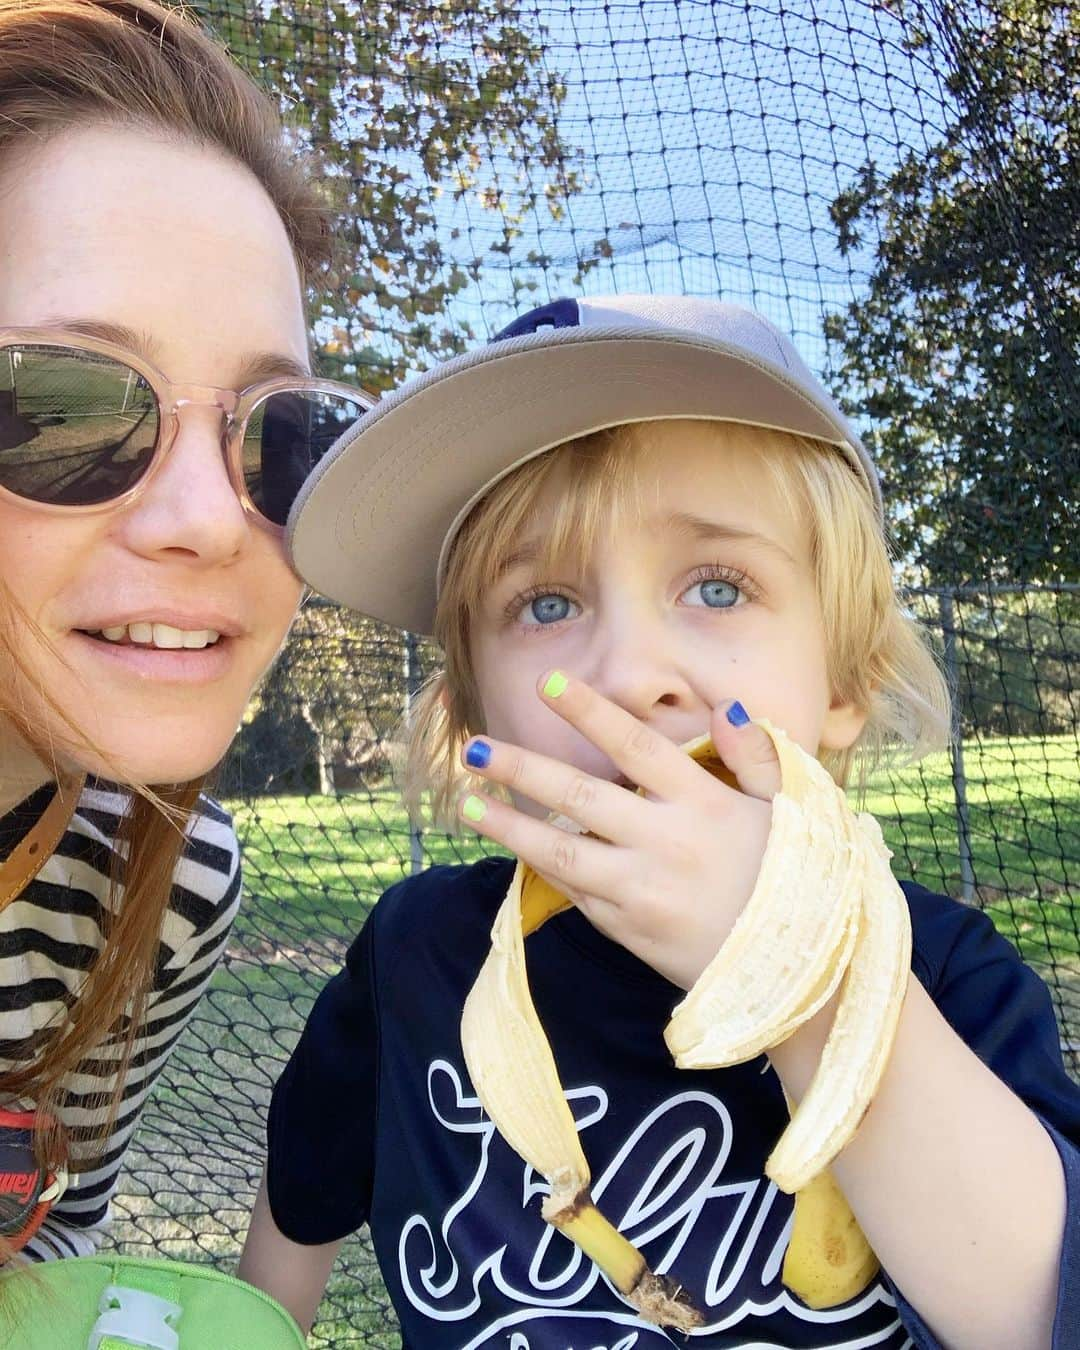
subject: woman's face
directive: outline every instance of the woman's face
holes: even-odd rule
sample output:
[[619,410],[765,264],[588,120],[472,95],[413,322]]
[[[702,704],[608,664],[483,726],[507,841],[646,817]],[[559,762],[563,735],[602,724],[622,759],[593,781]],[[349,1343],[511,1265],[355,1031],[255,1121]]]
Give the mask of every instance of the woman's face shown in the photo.
[[[13,694],[45,741],[71,739],[67,727],[36,695],[43,689],[100,752],[77,755],[90,771],[151,784],[195,778],[218,762],[234,734],[251,691],[280,646],[302,591],[277,539],[249,519],[229,483],[221,442],[221,415],[215,408],[193,405],[181,409],[179,431],[160,469],[131,503],[89,515],[44,514],[7,498],[0,500],[0,581],[31,625],[19,621],[16,636],[26,676]],[[266,193],[247,171],[213,151],[144,130],[91,126],[70,131],[0,164],[0,325],[86,329],[145,356],[170,380],[239,389],[268,376],[307,368],[306,332],[299,277],[283,225]],[[151,625],[152,643],[112,642],[91,634],[130,625]],[[214,645],[174,649],[152,645],[174,641],[176,630],[196,643],[208,631],[222,635]],[[14,733],[0,725],[0,767],[18,758]]]

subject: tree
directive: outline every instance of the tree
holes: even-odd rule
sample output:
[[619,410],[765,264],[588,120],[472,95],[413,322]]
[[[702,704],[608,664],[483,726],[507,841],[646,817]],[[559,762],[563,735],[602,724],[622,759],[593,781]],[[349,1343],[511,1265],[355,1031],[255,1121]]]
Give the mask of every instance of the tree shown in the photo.
[[1051,736],[1074,732],[1080,717],[1080,695],[1074,675],[1080,661],[1080,595],[1029,588],[1020,593],[960,595],[953,606],[957,631],[957,702],[961,725],[965,730],[1009,736]]
[[847,411],[873,424],[868,439],[882,471],[896,535],[903,552],[941,582],[1002,578],[1076,581],[1080,568],[1076,539],[1080,468],[1080,11],[1074,0],[1000,0],[996,7],[960,0],[893,0],[888,6],[904,25],[908,48],[929,50],[934,68],[946,68],[951,120],[937,145],[907,151],[889,174],[869,160],[830,207],[844,255],[877,242],[867,295],[826,319],[826,334],[839,351],[838,375]]
[[[281,98],[297,135],[325,163],[341,216],[345,265],[316,302],[324,374],[349,376],[358,370],[368,388],[387,388],[416,367],[455,353],[473,336],[467,325],[447,318],[447,305],[493,261],[506,268],[506,257],[529,213],[544,212],[558,220],[580,185],[576,156],[563,143],[557,121],[566,86],[545,64],[544,31],[521,0],[198,0],[195,8],[253,76]],[[461,226],[436,230],[436,204],[441,195],[466,206],[493,239],[477,254]],[[390,354],[370,341],[375,332],[390,335]],[[516,288],[536,284],[524,278],[505,284],[508,300]]]
[[236,794],[311,791],[330,796],[343,788],[374,785],[386,778],[408,709],[410,694],[416,691],[431,663],[431,649],[393,628],[314,598],[301,609],[285,645],[248,708],[231,766],[227,787]]

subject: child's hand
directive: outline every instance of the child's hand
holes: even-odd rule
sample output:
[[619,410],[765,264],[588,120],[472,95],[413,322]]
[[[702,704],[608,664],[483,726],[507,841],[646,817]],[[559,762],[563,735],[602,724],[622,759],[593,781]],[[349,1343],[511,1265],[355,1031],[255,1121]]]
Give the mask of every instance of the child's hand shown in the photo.
[[462,756],[471,770],[571,819],[598,838],[579,837],[490,797],[468,797],[460,808],[464,821],[529,864],[583,911],[590,922],[678,986],[689,989],[718,950],[754,888],[771,823],[771,797],[780,789],[780,771],[771,739],[732,701],[715,708],[710,729],[714,746],[742,789],[730,788],[690,759],[678,746],[578,680],[559,676],[541,683],[543,701],[601,750],[630,782],[644,788],[644,797],[540,754],[486,737],[478,739],[491,749],[488,761],[471,740]]

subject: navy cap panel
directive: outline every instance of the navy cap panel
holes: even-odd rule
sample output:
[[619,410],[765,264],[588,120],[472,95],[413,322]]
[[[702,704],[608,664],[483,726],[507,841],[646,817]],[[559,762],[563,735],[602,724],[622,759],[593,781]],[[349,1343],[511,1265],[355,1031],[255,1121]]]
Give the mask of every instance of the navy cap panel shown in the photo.
[[580,314],[577,300],[563,298],[532,310],[514,320],[495,335],[491,342],[532,334],[543,329],[555,329],[580,327]]

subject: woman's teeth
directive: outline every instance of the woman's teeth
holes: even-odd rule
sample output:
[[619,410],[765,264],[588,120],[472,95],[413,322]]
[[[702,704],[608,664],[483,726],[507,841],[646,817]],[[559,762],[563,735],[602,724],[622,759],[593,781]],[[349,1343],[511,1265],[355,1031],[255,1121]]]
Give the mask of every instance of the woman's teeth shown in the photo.
[[218,642],[220,635],[216,630],[183,630],[161,623],[136,622],[131,624],[105,628],[94,634],[112,643],[128,643],[155,647],[161,649],[200,649]]

